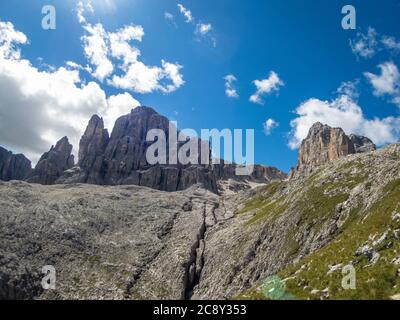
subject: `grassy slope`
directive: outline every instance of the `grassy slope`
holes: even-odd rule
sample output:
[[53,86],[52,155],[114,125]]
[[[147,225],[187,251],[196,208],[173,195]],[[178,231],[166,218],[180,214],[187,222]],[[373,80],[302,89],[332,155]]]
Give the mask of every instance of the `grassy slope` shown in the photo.
[[[393,259],[400,257],[400,220],[394,220],[392,216],[394,212],[400,213],[400,180],[398,179],[389,183],[381,190],[382,194],[378,201],[366,210],[362,204],[351,211],[348,218],[335,237],[328,245],[283,270],[277,275],[278,279],[286,279],[276,286],[283,286],[282,294],[272,298],[322,299],[322,297],[332,299],[387,299],[396,294],[400,294],[400,278],[398,274],[400,266],[392,263]],[[341,168],[342,175],[341,179],[333,180],[321,185],[318,181],[318,173],[310,177],[305,182],[302,196],[288,202],[287,195],[279,195],[279,191],[284,187],[285,183],[276,183],[264,188],[259,195],[247,202],[245,206],[238,214],[254,212],[253,216],[248,220],[247,224],[258,223],[263,220],[267,222],[286,212],[290,204],[290,209],[301,213],[301,224],[310,224],[317,229],[325,219],[329,219],[334,214],[336,206],[349,198],[349,192],[359,184],[364,183],[369,187],[368,175],[359,162],[350,162]],[[351,263],[356,271],[356,290],[343,290],[342,285],[343,276],[341,269],[328,274],[331,265],[347,265]],[[356,249],[366,244],[370,245],[380,256],[378,263],[372,264],[365,256],[355,256]],[[262,292],[265,288],[265,282],[242,294],[238,299],[265,299],[266,297]],[[386,239],[374,247],[370,238],[378,239],[386,232]],[[293,236],[287,235],[288,250],[296,250],[296,244],[291,243]]]

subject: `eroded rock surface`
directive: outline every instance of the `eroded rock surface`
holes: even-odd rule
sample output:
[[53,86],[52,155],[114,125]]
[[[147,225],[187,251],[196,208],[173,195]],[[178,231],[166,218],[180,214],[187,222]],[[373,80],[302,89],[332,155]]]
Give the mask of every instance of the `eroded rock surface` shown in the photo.
[[[333,245],[332,258],[323,258],[314,273],[323,271],[320,277],[336,276],[332,266],[345,265],[352,260],[359,273],[373,271],[373,275],[393,269],[393,278],[396,276],[400,231],[398,198],[400,194],[400,145],[394,145],[375,152],[350,155],[318,167],[313,175],[287,181],[279,181],[259,187],[236,191],[219,196],[195,185],[184,191],[169,193],[138,186],[100,186],[79,184],[46,186],[17,182],[0,182],[0,273],[4,282],[0,285],[0,296],[4,298],[16,297],[46,299],[223,299],[234,298],[261,283],[266,278],[294,266],[294,271],[285,271],[297,293],[304,297],[321,298],[333,297],[338,293],[327,284],[322,287],[304,285],[297,273],[308,271],[308,266],[318,262],[318,254],[328,246]],[[42,291],[37,273],[43,265],[54,265],[57,271],[57,288],[53,291]],[[364,298],[372,292],[393,295],[397,288],[389,288],[383,293],[381,277],[374,291],[366,291]],[[359,253],[359,249],[368,246],[376,254],[369,260]],[[375,288],[375,282],[361,276],[357,285]],[[387,286],[393,286],[393,279],[388,277]]]
[[374,144],[369,138],[352,134],[348,137],[341,128],[333,128],[327,125],[317,122],[310,129],[307,136],[302,142],[299,149],[298,163],[296,168],[292,169],[289,175],[289,178],[294,178],[312,173],[318,167],[336,160],[342,157],[357,153],[363,153],[377,150]]
[[304,167],[317,166],[325,164],[344,156],[355,153],[355,149],[353,143],[341,128],[332,128],[326,125],[320,123],[316,123],[311,127],[307,137],[300,146],[298,168],[300,170]]

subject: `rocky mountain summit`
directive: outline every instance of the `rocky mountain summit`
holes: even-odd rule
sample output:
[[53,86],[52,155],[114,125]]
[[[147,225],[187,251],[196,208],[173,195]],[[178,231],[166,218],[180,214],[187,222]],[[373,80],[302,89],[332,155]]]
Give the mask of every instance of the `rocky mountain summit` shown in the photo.
[[307,136],[302,142],[299,151],[298,164],[295,170],[290,174],[291,178],[309,173],[319,166],[323,165],[336,160],[340,158],[351,154],[367,152],[376,150],[376,147],[370,139],[362,136],[358,136],[354,134],[347,136],[341,128],[333,128],[318,122],[311,127]]
[[[192,165],[172,164],[164,164],[150,165],[146,159],[146,151],[153,142],[146,141],[146,134],[153,129],[159,129],[165,133],[166,145],[165,160],[169,163],[169,128],[171,124],[167,118],[162,116],[149,107],[140,107],[132,110],[130,114],[120,117],[116,122],[110,137],[104,126],[103,120],[97,116],[92,117],[80,142],[79,161],[79,169],[68,173],[57,182],[62,183],[85,183],[105,185],[138,185],[171,192],[186,189],[191,186],[200,183],[207,189],[218,193],[217,181],[224,179],[236,179],[235,170],[237,166],[221,164],[220,165],[204,164]],[[264,182],[284,178],[285,174],[274,168],[258,166],[252,175],[245,178]],[[201,146],[203,142],[199,141],[198,163],[201,163]],[[210,159],[210,152],[207,148],[206,158]],[[185,143],[177,142],[179,149]]]
[[50,150],[42,155],[35,168],[29,175],[26,181],[32,183],[38,183],[46,185],[50,185],[54,183],[63,173],[65,171],[73,167],[74,165],[74,156],[71,154],[73,146],[69,142],[67,137],[63,137],[62,139],[57,142],[56,147],[52,146]]
[[[221,160],[219,164],[212,164],[210,148],[207,141],[204,155],[200,152],[205,142],[198,140],[199,150],[197,164],[169,164],[170,151],[169,138],[170,120],[148,107],[139,107],[132,110],[130,114],[120,117],[116,121],[110,137],[107,129],[105,129],[103,119],[96,115],[91,118],[85,131],[80,141],[78,163],[74,167],[74,158],[71,154],[72,146],[68,141],[67,137],[62,138],[59,142],[41,157],[34,170],[27,173],[25,169],[18,173],[19,166],[14,167],[13,175],[2,180],[25,180],[31,183],[48,184],[67,184],[84,183],[100,185],[138,185],[170,192],[186,189],[197,184],[202,184],[206,189],[218,194],[220,190],[219,181],[235,180],[227,188],[249,188],[249,182],[265,183],[286,178],[286,174],[276,168],[257,165],[249,176],[237,176],[235,171],[237,167],[235,164],[228,164]],[[166,140],[165,164],[148,164],[146,157],[146,151],[154,142],[146,141],[147,133],[154,128],[164,132]],[[177,142],[177,152],[184,146],[185,142]],[[209,164],[205,164],[201,161],[203,156],[208,160]]]

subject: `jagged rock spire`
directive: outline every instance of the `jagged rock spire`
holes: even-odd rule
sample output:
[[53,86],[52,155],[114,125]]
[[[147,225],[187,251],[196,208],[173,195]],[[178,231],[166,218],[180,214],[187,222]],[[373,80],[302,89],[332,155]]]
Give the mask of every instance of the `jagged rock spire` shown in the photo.
[[69,142],[67,137],[64,137],[58,141],[55,146],[52,146],[50,150],[42,155],[40,159],[35,168],[29,176],[27,181],[31,183],[37,183],[47,185],[52,184],[62,175],[64,171],[69,169],[74,166],[74,156],[71,154],[73,146]]

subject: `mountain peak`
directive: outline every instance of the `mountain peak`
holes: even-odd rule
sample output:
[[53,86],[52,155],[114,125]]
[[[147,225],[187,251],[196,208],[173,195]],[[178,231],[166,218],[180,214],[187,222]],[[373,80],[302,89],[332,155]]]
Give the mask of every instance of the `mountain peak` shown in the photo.
[[342,128],[335,128],[317,121],[311,127],[306,138],[302,142],[299,151],[298,164],[296,170],[291,175],[292,177],[299,173],[302,174],[312,172],[314,168],[328,163],[340,158],[351,154],[360,153],[376,150],[375,146],[369,138],[353,134],[348,137]]
[[47,152],[42,155],[34,170],[31,173],[27,181],[31,183],[38,183],[46,185],[52,184],[62,175],[64,171],[70,169],[74,164],[74,156],[71,154],[73,146],[69,142],[68,137],[63,137],[56,143],[55,147],[51,147],[51,149]]

